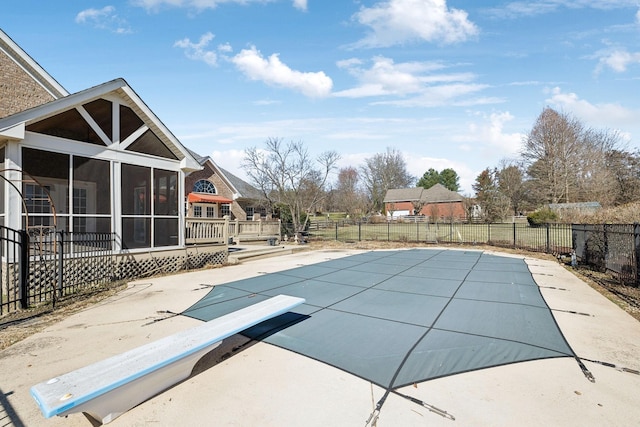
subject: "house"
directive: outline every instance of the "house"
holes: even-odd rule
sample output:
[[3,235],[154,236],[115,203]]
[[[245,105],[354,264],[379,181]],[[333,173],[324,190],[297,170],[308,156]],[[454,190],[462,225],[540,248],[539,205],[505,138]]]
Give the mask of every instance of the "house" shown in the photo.
[[210,157],[204,157],[191,152],[202,167],[200,170],[189,173],[186,177],[185,187],[187,192],[187,217],[196,218],[220,218],[227,216],[232,220],[253,220],[255,214],[259,218],[266,217],[265,198],[260,191],[248,183],[217,165]]
[[[0,29],[0,169],[4,178],[0,184],[0,225],[13,229],[64,231],[70,233],[114,233],[114,254],[127,255],[127,262],[141,262],[142,257],[154,256],[150,268],[157,268],[163,258],[179,264],[185,253],[185,179],[188,174],[201,170],[202,166],[123,79],[119,78],[73,93],[68,92]],[[212,249],[211,256],[220,262],[226,259],[226,247]]]
[[419,215],[427,217],[430,221],[447,220],[462,220],[466,219],[466,211],[464,205],[464,197],[438,183],[428,189],[420,187],[413,188],[391,189],[388,190],[383,201],[389,219],[410,215]]

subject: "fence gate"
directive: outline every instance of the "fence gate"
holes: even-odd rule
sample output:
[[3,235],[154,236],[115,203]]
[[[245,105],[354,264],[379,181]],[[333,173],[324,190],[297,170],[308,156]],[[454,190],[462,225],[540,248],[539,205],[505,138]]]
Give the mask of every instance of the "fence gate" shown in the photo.
[[27,232],[23,230],[14,230],[0,225],[0,271],[1,281],[0,304],[0,315],[28,306],[28,300],[29,256],[28,252],[29,246],[29,240]]

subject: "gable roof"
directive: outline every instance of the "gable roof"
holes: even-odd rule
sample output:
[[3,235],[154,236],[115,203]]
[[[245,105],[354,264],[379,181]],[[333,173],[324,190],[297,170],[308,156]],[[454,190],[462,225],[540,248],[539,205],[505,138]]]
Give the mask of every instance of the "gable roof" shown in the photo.
[[428,189],[420,187],[411,188],[391,189],[388,190],[383,201],[385,203],[422,201],[428,203],[454,202],[463,201],[464,197],[457,193],[448,189],[441,184],[438,183]]
[[260,190],[218,165],[210,156],[203,156],[189,149],[187,149],[196,160],[202,165],[204,165],[208,162],[210,162],[212,168],[216,170],[222,179],[228,184],[230,189],[234,192],[234,198],[257,199],[262,199],[264,198]]
[[385,203],[403,202],[420,200],[424,189],[421,187],[417,187],[413,188],[389,189],[387,192],[383,201]]
[[260,191],[260,190],[238,177],[224,169],[220,167],[218,167],[220,171],[235,188],[239,194],[241,198],[256,199],[264,199],[264,197]]
[[63,87],[17,44],[5,33],[0,28],[0,49],[21,68],[38,84],[48,92],[55,99],[69,95],[68,91]]
[[457,193],[448,189],[440,183],[438,183],[433,186],[423,191],[422,198],[421,200],[425,201],[429,203],[447,202],[458,201],[463,201],[464,197]]
[[198,162],[132,89],[123,78],[119,78],[84,90],[0,119],[0,138],[4,137],[8,139],[17,140],[24,139],[26,125],[33,123],[85,104],[96,99],[110,96],[114,96],[120,99],[124,105],[128,106],[142,121],[167,147],[181,162],[181,168],[185,171],[200,170],[201,166]]

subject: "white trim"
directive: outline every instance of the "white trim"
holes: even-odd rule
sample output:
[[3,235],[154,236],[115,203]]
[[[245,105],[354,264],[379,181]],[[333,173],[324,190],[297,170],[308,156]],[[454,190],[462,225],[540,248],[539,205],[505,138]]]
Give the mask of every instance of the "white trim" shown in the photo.
[[111,142],[109,138],[95,121],[93,118],[86,110],[83,106],[77,106],[76,109],[84,119],[87,123],[96,133],[105,145],[111,145]]
[[9,141],[18,141],[24,139],[25,135],[25,131],[26,127],[24,122],[20,122],[20,123],[10,126],[0,130],[0,138],[5,138]]
[[143,125],[135,131],[119,144],[121,150],[125,150],[140,137],[148,130],[149,130],[149,126]]

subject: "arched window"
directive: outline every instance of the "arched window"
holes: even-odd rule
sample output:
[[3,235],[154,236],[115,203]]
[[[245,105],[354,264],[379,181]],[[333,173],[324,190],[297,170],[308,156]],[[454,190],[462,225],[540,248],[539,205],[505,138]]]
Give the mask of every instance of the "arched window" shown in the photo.
[[206,180],[200,180],[195,183],[193,190],[193,192],[199,193],[216,194],[217,194],[216,188],[215,187],[210,181]]

